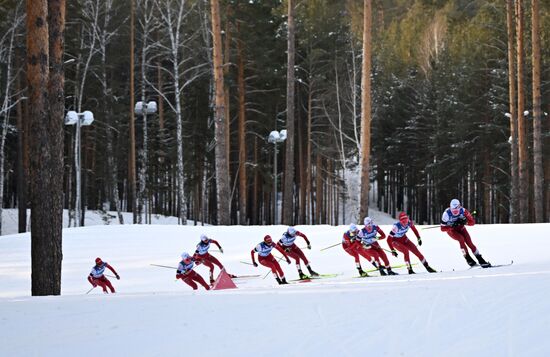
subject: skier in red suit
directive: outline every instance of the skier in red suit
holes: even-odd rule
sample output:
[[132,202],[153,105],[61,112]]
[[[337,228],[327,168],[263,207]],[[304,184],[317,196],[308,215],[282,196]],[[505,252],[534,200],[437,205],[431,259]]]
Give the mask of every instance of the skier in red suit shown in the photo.
[[183,260],[179,263],[176,276],[177,279],[182,279],[182,281],[189,285],[194,290],[198,289],[197,283],[203,286],[206,290],[210,290],[210,287],[200,275],[193,270],[194,265],[194,261],[192,257],[187,253],[185,252],[181,255]]
[[311,249],[311,245],[306,235],[298,231],[293,227],[288,227],[287,231],[283,233],[282,238],[278,241],[277,245],[285,251],[287,255],[294,259],[296,263],[296,265],[300,279],[306,279],[310,276],[305,275],[301,269],[300,260],[302,260],[306,266],[310,275],[314,277],[318,277],[320,275],[311,269],[309,262],[302,250],[295,244],[296,237],[298,236],[302,237],[305,241],[308,249]]
[[403,253],[406,264],[407,265],[409,274],[415,274],[411,266],[409,254],[411,252],[418,257],[428,272],[433,273],[437,272],[432,268],[431,268],[426,260],[415,245],[408,238],[406,234],[410,227],[418,239],[418,245],[422,245],[422,240],[414,224],[409,218],[405,212],[401,212],[399,215],[399,220],[393,226],[392,230],[389,234],[388,240],[388,244],[394,256],[397,257],[396,249]]
[[106,268],[112,271],[118,281],[120,277],[113,267],[106,262],[103,262],[101,258],[95,258],[95,265],[92,270],[88,277],[88,281],[92,284],[94,288],[98,286],[102,287],[104,293],[108,293],[107,287],[111,290],[111,293],[115,293],[115,290],[111,283],[104,274]]
[[[390,265],[389,261],[384,251],[378,242],[379,239],[385,239],[386,237],[385,233],[381,229],[378,225],[374,224],[373,220],[369,217],[364,218],[364,227],[360,231],[358,235],[365,250],[366,250],[373,255],[377,262],[379,266],[378,267],[381,275],[397,275],[397,273],[393,272]],[[384,265],[380,264],[380,260],[383,261]],[[377,234],[380,234],[379,238],[377,238]],[[384,267],[387,271],[387,274],[384,269]]]
[[[221,253],[223,253],[223,250],[220,244],[216,240],[208,238],[205,234],[201,234],[201,241],[197,244],[195,253],[193,257],[194,260],[197,265],[203,264],[210,269],[210,283],[213,284],[214,282],[214,265],[218,266],[221,271],[224,267],[219,261],[216,257],[212,256],[208,251],[211,243],[217,246]],[[235,277],[235,276],[230,274],[230,277]]]
[[445,210],[442,216],[441,223],[441,231],[445,232],[454,240],[458,241],[463,255],[469,266],[475,266],[476,263],[469,254],[468,249],[469,247],[470,249],[478,261],[481,266],[490,266],[490,263],[486,262],[477,248],[473,243],[465,225],[472,226],[475,224],[475,220],[469,211],[461,206],[459,199],[453,199],[450,203],[450,207]]
[[363,248],[361,244],[361,240],[358,236],[359,230],[356,224],[352,223],[347,231],[343,234],[342,243],[342,248],[350,255],[354,258],[357,269],[361,277],[367,277],[369,276],[367,272],[363,271],[360,262],[360,255],[369,261],[373,261],[372,256],[368,255]]
[[251,251],[252,264],[256,267],[259,265],[256,262],[254,253],[258,253],[258,257],[260,264],[270,268],[276,280],[280,284],[288,284],[284,275],[284,273],[279,263],[271,253],[272,249],[274,248],[278,250],[285,257],[288,264],[291,264],[291,262],[285,251],[279,245],[275,244],[270,236],[266,235],[263,240],[253,249]]

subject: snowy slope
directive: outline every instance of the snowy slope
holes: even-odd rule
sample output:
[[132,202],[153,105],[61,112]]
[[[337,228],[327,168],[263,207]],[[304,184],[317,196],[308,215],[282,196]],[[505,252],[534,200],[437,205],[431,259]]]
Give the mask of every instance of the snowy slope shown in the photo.
[[[238,289],[221,291],[193,291],[175,277],[174,270],[154,267],[149,264],[176,266],[182,251],[192,252],[202,231],[219,241],[226,254],[214,253],[232,274],[266,274],[267,268],[256,268],[239,262],[250,261],[250,250],[268,233],[278,238],[285,226],[207,227],[157,225],[98,226],[64,229],[62,295],[58,297],[30,297],[30,242],[28,234],[0,236],[0,356],[91,356],[100,353],[141,356],[189,355],[202,356],[351,356],[366,355],[389,356],[464,356],[469,354],[499,356],[549,356],[550,341],[546,336],[550,318],[550,244],[548,240],[550,224],[525,225],[481,225],[469,228],[474,240],[486,259],[494,263],[515,262],[512,266],[489,269],[476,268],[468,270],[456,243],[437,229],[421,230],[424,243],[420,248],[432,266],[442,272],[428,275],[421,266],[415,266],[418,275],[402,275],[394,277],[357,278],[352,258],[338,246],[321,252],[322,248],[339,242],[345,226],[298,226],[311,240],[314,249],[305,251],[314,269],[322,273],[340,273],[338,277],[279,287],[271,276],[237,280]],[[90,286],[86,278],[97,255],[117,268],[121,281],[112,280],[119,293],[105,296],[97,289],[85,295]],[[290,280],[297,277],[296,267],[283,263],[282,267]],[[196,271],[207,278],[206,269],[200,265]],[[393,265],[402,263],[401,257],[390,259]]]

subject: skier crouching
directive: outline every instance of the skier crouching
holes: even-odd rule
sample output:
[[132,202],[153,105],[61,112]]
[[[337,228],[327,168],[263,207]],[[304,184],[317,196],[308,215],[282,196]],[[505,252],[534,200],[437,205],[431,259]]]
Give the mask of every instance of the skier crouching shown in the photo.
[[192,258],[188,253],[184,252],[181,256],[182,256],[182,260],[178,265],[176,277],[178,279],[180,279],[188,285],[194,290],[198,289],[197,283],[201,284],[206,290],[210,290],[210,287],[200,275],[193,270],[194,262]]
[[284,273],[279,263],[271,253],[272,249],[275,248],[285,257],[288,264],[291,264],[291,262],[285,251],[278,245],[273,242],[271,236],[266,235],[263,241],[258,244],[251,252],[252,263],[255,267],[259,267],[255,260],[255,256],[254,253],[258,253],[259,263],[271,269],[272,273],[279,284],[288,284],[284,275]]
[[101,258],[95,258],[95,265],[92,269],[88,277],[88,281],[91,283],[94,288],[98,286],[102,288],[104,293],[108,293],[107,287],[111,290],[111,293],[115,293],[115,290],[111,283],[104,274],[106,267],[114,273],[117,280],[120,280],[120,277],[113,267],[106,262],[103,262]]

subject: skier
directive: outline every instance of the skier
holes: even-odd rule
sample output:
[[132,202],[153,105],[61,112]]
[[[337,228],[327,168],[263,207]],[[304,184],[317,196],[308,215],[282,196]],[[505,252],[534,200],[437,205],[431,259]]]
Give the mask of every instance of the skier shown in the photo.
[[[215,240],[211,239],[204,234],[201,234],[200,238],[202,240],[197,244],[195,253],[193,257],[197,265],[203,264],[210,269],[210,283],[213,284],[214,282],[214,264],[219,267],[220,270],[224,269],[224,266],[220,263],[218,259],[208,253],[211,242],[217,246],[221,253],[223,253],[223,250],[219,243]],[[237,277],[230,274],[228,275],[232,278]]]
[[418,245],[422,245],[422,240],[414,224],[409,218],[405,212],[401,212],[399,215],[399,219],[393,226],[392,230],[389,234],[388,241],[388,245],[396,258],[398,255],[395,249],[396,249],[403,253],[406,264],[407,265],[409,274],[415,274],[410,263],[409,252],[411,252],[417,256],[429,273],[435,273],[436,271],[432,268],[431,268],[426,260],[415,245],[409,240],[406,234],[410,227],[416,236],[418,241]]
[[450,207],[445,210],[442,216],[441,223],[441,231],[445,232],[454,240],[458,241],[464,257],[470,266],[475,266],[476,264],[475,260],[469,255],[468,246],[478,261],[480,265],[485,267],[490,266],[490,263],[486,262],[477,248],[473,243],[469,234],[464,225],[472,226],[475,224],[475,220],[469,211],[461,206],[459,199],[452,199],[450,203]]
[[282,238],[278,241],[277,245],[285,251],[287,255],[294,259],[295,259],[298,272],[300,279],[308,279],[309,277],[303,273],[300,263],[300,259],[304,262],[311,276],[317,277],[320,275],[312,270],[306,257],[302,250],[295,244],[296,237],[298,236],[303,237],[305,241],[308,249],[311,249],[311,245],[306,235],[298,231],[292,226],[288,227],[287,231],[283,233]]
[[259,263],[271,269],[272,273],[279,284],[288,284],[284,275],[284,272],[275,258],[271,253],[272,249],[275,248],[285,257],[288,264],[291,264],[291,262],[285,251],[279,245],[275,244],[270,236],[266,235],[263,240],[255,248],[251,250],[251,254],[252,262],[255,267],[258,267],[258,264],[256,263],[254,253],[258,253]]
[[111,290],[111,293],[115,293],[115,290],[111,283],[104,274],[105,268],[107,268],[114,273],[117,280],[120,280],[120,277],[113,267],[106,262],[103,262],[101,258],[95,258],[95,265],[92,269],[88,277],[88,281],[92,284],[94,288],[98,286],[102,287],[104,293],[108,293],[107,287]]
[[210,287],[200,275],[193,270],[194,265],[194,261],[192,257],[186,252],[181,254],[182,260],[179,264],[177,270],[176,279],[180,279],[187,284],[192,287],[193,291],[198,289],[197,283],[201,284],[206,290],[210,290]]
[[[390,265],[389,261],[384,251],[380,245],[377,240],[386,238],[386,236],[379,226],[377,226],[369,216],[364,219],[364,227],[360,231],[358,235],[364,248],[369,250],[370,253],[375,256],[375,257],[378,262],[383,261],[384,265],[379,263],[379,270],[381,275],[397,275],[397,273],[393,272]],[[380,234],[380,238],[375,237],[378,234]],[[387,271],[387,274],[384,270],[384,267]]]
[[360,261],[359,255],[361,255],[370,261],[371,259],[369,256],[365,257],[364,250],[361,245],[361,240],[358,236],[359,230],[355,223],[351,223],[348,230],[343,234],[342,243],[342,247],[347,253],[353,257],[355,261],[356,267],[361,277],[367,277],[369,276],[367,272],[363,271],[361,266]]

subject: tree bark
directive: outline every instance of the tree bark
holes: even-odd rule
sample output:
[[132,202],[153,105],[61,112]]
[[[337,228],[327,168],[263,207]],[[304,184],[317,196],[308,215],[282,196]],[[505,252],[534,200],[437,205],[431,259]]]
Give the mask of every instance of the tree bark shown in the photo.
[[534,166],[534,204],[535,222],[540,223],[544,222],[543,215],[544,189],[543,191],[544,182],[544,178],[542,154],[542,140],[541,136],[542,126],[541,103],[541,56],[540,33],[540,23],[539,4],[538,0],[531,0],[532,18],[532,74],[533,122],[533,144]]
[[293,225],[294,207],[294,172],[295,168],[294,161],[294,154],[295,108],[295,76],[294,72],[295,60],[295,23],[294,19],[295,9],[295,0],[288,0],[288,13],[287,24],[288,28],[287,51],[287,90],[286,105],[287,119],[286,128],[287,132],[285,160],[284,181],[283,214],[283,223],[289,225]]
[[223,70],[222,47],[219,8],[219,0],[211,0],[211,8],[213,43],[213,58],[215,89],[215,108],[214,112],[215,134],[216,147],[215,148],[217,199],[217,214],[218,224],[222,225],[226,225],[230,224],[230,196],[229,171],[229,164],[226,157],[227,144],[226,139],[225,107]]
[[63,41],[65,21],[65,0],[36,1],[27,0],[27,79],[29,91],[31,127],[31,199],[31,234],[32,284],[31,288],[32,296],[59,295],[61,291],[62,242],[63,154],[63,124],[64,104]]
[[246,142],[246,104],[245,97],[244,48],[243,42],[241,38],[240,27],[240,23],[237,21],[237,31],[239,38],[237,42],[238,62],[238,86],[239,108],[238,126],[239,140],[239,200],[240,224],[244,225],[247,221],[247,178],[246,155],[247,151]]
[[515,53],[514,26],[514,0],[507,0],[506,8],[507,12],[508,64],[509,96],[510,124],[511,150],[510,177],[511,177],[509,213],[511,222],[515,223],[519,223],[519,210],[518,203],[519,187],[518,164],[517,124],[516,87],[515,73],[516,75],[515,61],[516,58]]
[[134,55],[135,49],[135,0],[130,0],[131,5],[130,12],[130,89],[130,106],[129,129],[129,142],[130,146],[129,150],[128,171],[128,178],[130,191],[128,196],[130,203],[127,205],[132,207],[133,217],[133,224],[137,223],[137,208],[135,175],[136,171],[135,165],[136,161],[135,144],[135,125],[134,110],[135,102],[134,95],[135,87],[134,89],[135,76],[134,72],[135,64],[135,59]]
[[360,208],[358,220],[360,220],[368,215],[369,207],[369,191],[370,151],[371,145],[370,141],[371,129],[371,84],[370,80],[371,68],[371,58],[372,46],[371,41],[372,5],[371,0],[364,0],[363,47],[362,80],[362,106],[361,129],[361,169]]
[[519,214],[521,223],[527,223],[529,219],[529,185],[527,135],[526,119],[524,115],[524,102],[525,98],[524,89],[524,69],[523,30],[524,26],[523,17],[523,6],[522,1],[516,1],[516,27],[517,49],[517,89],[518,95],[517,104],[518,112],[517,110],[519,158]]

